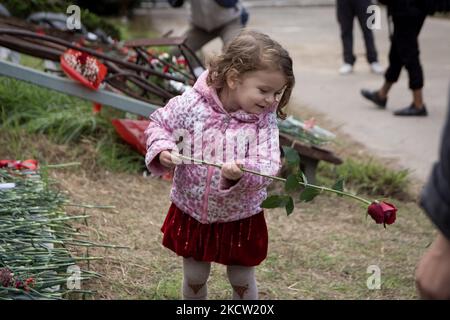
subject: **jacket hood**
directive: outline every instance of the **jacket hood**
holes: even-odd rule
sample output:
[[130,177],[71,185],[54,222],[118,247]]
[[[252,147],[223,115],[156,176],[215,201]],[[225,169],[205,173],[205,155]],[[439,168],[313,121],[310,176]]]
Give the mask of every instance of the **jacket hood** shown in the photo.
[[218,96],[216,89],[208,85],[206,80],[209,72],[210,71],[206,70],[200,76],[197,80],[193,88],[195,90],[201,95],[216,112],[224,113],[227,114],[231,117],[239,120],[245,122],[259,122],[269,114],[276,111],[277,105],[276,103],[270,108],[263,113],[259,114],[251,114],[246,112],[242,110],[235,111],[230,113],[224,109],[223,105]]

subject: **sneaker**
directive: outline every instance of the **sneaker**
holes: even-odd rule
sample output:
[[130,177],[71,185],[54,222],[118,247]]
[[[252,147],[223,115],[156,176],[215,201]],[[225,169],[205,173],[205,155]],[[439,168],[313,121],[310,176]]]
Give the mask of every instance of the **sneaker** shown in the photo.
[[371,91],[366,89],[362,89],[361,91],[361,95],[367,99],[373,102],[379,107],[383,109],[385,109],[387,102],[387,98],[382,99],[382,98],[379,97],[378,92],[379,91]]
[[345,75],[350,74],[353,70],[353,66],[350,64],[346,63],[344,64],[340,67],[339,72],[341,75]]
[[370,68],[373,73],[378,74],[382,74],[384,73],[384,69],[383,68],[379,63],[380,62],[373,62],[370,64]]
[[410,106],[402,109],[400,109],[394,112],[394,115],[399,116],[427,116],[428,114],[425,104],[423,107],[419,109],[417,108],[412,104]]

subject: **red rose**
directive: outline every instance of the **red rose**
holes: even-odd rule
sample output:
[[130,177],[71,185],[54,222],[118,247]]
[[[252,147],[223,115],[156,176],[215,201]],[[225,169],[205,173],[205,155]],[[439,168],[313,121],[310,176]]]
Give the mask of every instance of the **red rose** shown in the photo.
[[383,223],[385,227],[385,225],[394,223],[396,219],[396,216],[397,208],[393,205],[389,203],[385,202],[373,202],[368,208],[368,214],[374,219],[377,224]]

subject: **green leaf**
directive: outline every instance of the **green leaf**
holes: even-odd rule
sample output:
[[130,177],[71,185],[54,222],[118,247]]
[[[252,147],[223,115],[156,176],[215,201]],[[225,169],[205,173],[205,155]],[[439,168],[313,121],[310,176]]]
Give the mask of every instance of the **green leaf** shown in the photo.
[[304,202],[308,202],[314,199],[320,192],[318,189],[310,187],[306,187],[302,193],[300,195],[300,200]]
[[266,208],[270,208],[285,207],[288,202],[289,198],[289,196],[279,195],[272,195],[274,196],[270,196],[263,201],[261,205],[261,207]]
[[[339,178],[335,184],[333,185],[332,189],[334,190],[343,192],[344,190],[344,180],[343,178]],[[344,195],[340,194],[336,194],[341,197]]]
[[288,216],[293,212],[294,208],[294,203],[293,198],[289,196],[288,199],[288,201],[285,207],[286,208],[286,212]]
[[288,166],[294,168],[298,168],[300,165],[300,157],[298,153],[295,149],[285,146],[283,146],[283,150],[285,155],[286,162]]
[[288,192],[288,193],[297,191],[299,188],[299,184],[297,179],[296,176],[291,174],[291,175],[288,176],[285,183],[285,191]]

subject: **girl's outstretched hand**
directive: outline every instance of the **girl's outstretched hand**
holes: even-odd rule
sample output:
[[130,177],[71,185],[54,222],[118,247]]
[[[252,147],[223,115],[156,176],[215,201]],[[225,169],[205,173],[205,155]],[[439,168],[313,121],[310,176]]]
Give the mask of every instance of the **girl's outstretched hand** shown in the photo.
[[226,163],[222,165],[221,174],[224,178],[231,180],[239,180],[242,176],[244,173],[240,168],[238,164],[239,163],[231,162],[230,163]]
[[180,160],[169,151],[162,151],[159,156],[159,160],[160,162],[164,167],[171,168],[175,167],[179,162],[180,164]]

